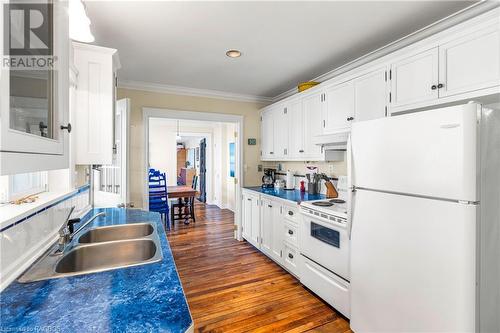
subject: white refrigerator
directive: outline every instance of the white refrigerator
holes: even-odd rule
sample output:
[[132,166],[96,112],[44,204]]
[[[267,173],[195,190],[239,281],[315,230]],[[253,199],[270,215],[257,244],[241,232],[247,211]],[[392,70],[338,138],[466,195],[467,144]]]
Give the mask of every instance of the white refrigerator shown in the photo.
[[476,103],[467,104],[356,123],[352,127],[349,149],[352,190],[350,224],[351,236],[351,327],[356,333],[375,332],[500,332],[500,110],[488,108]]

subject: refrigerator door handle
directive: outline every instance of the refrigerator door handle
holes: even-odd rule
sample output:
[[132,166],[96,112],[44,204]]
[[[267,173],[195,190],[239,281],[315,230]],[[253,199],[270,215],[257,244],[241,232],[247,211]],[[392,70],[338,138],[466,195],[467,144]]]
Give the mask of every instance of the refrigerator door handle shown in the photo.
[[348,205],[347,214],[347,223],[348,237],[351,241],[352,225],[352,217],[354,196],[356,189],[355,185],[353,185],[353,168],[352,147],[351,136],[349,133],[347,141],[347,150],[346,154],[347,164],[347,174],[348,190],[349,188],[348,194],[347,207]]

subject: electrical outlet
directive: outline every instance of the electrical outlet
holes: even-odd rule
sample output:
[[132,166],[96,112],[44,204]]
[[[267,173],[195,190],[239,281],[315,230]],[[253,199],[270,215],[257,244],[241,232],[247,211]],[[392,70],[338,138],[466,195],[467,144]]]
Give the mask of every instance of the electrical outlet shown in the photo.
[[263,170],[263,166],[262,165],[258,165],[257,168],[258,168],[258,172],[262,172]]
[[333,164],[329,164],[328,167],[328,169],[329,175],[333,175],[335,171],[334,166]]

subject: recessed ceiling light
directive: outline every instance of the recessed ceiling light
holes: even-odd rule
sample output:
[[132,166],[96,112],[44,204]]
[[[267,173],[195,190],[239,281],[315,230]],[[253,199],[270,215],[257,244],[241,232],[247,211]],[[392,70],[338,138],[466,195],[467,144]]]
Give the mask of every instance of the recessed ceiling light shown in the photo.
[[237,50],[231,49],[233,50],[228,50],[226,53],[227,56],[231,58],[237,58],[241,56],[241,52],[238,50]]

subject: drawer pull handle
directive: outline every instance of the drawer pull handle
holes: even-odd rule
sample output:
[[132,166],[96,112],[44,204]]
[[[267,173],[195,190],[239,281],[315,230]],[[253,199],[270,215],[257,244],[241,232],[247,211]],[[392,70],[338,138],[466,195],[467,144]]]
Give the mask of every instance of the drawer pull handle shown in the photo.
[[288,232],[289,235],[293,235],[295,233],[293,231],[289,229]]
[[292,259],[295,257],[290,253],[289,252],[288,256],[291,260]]

